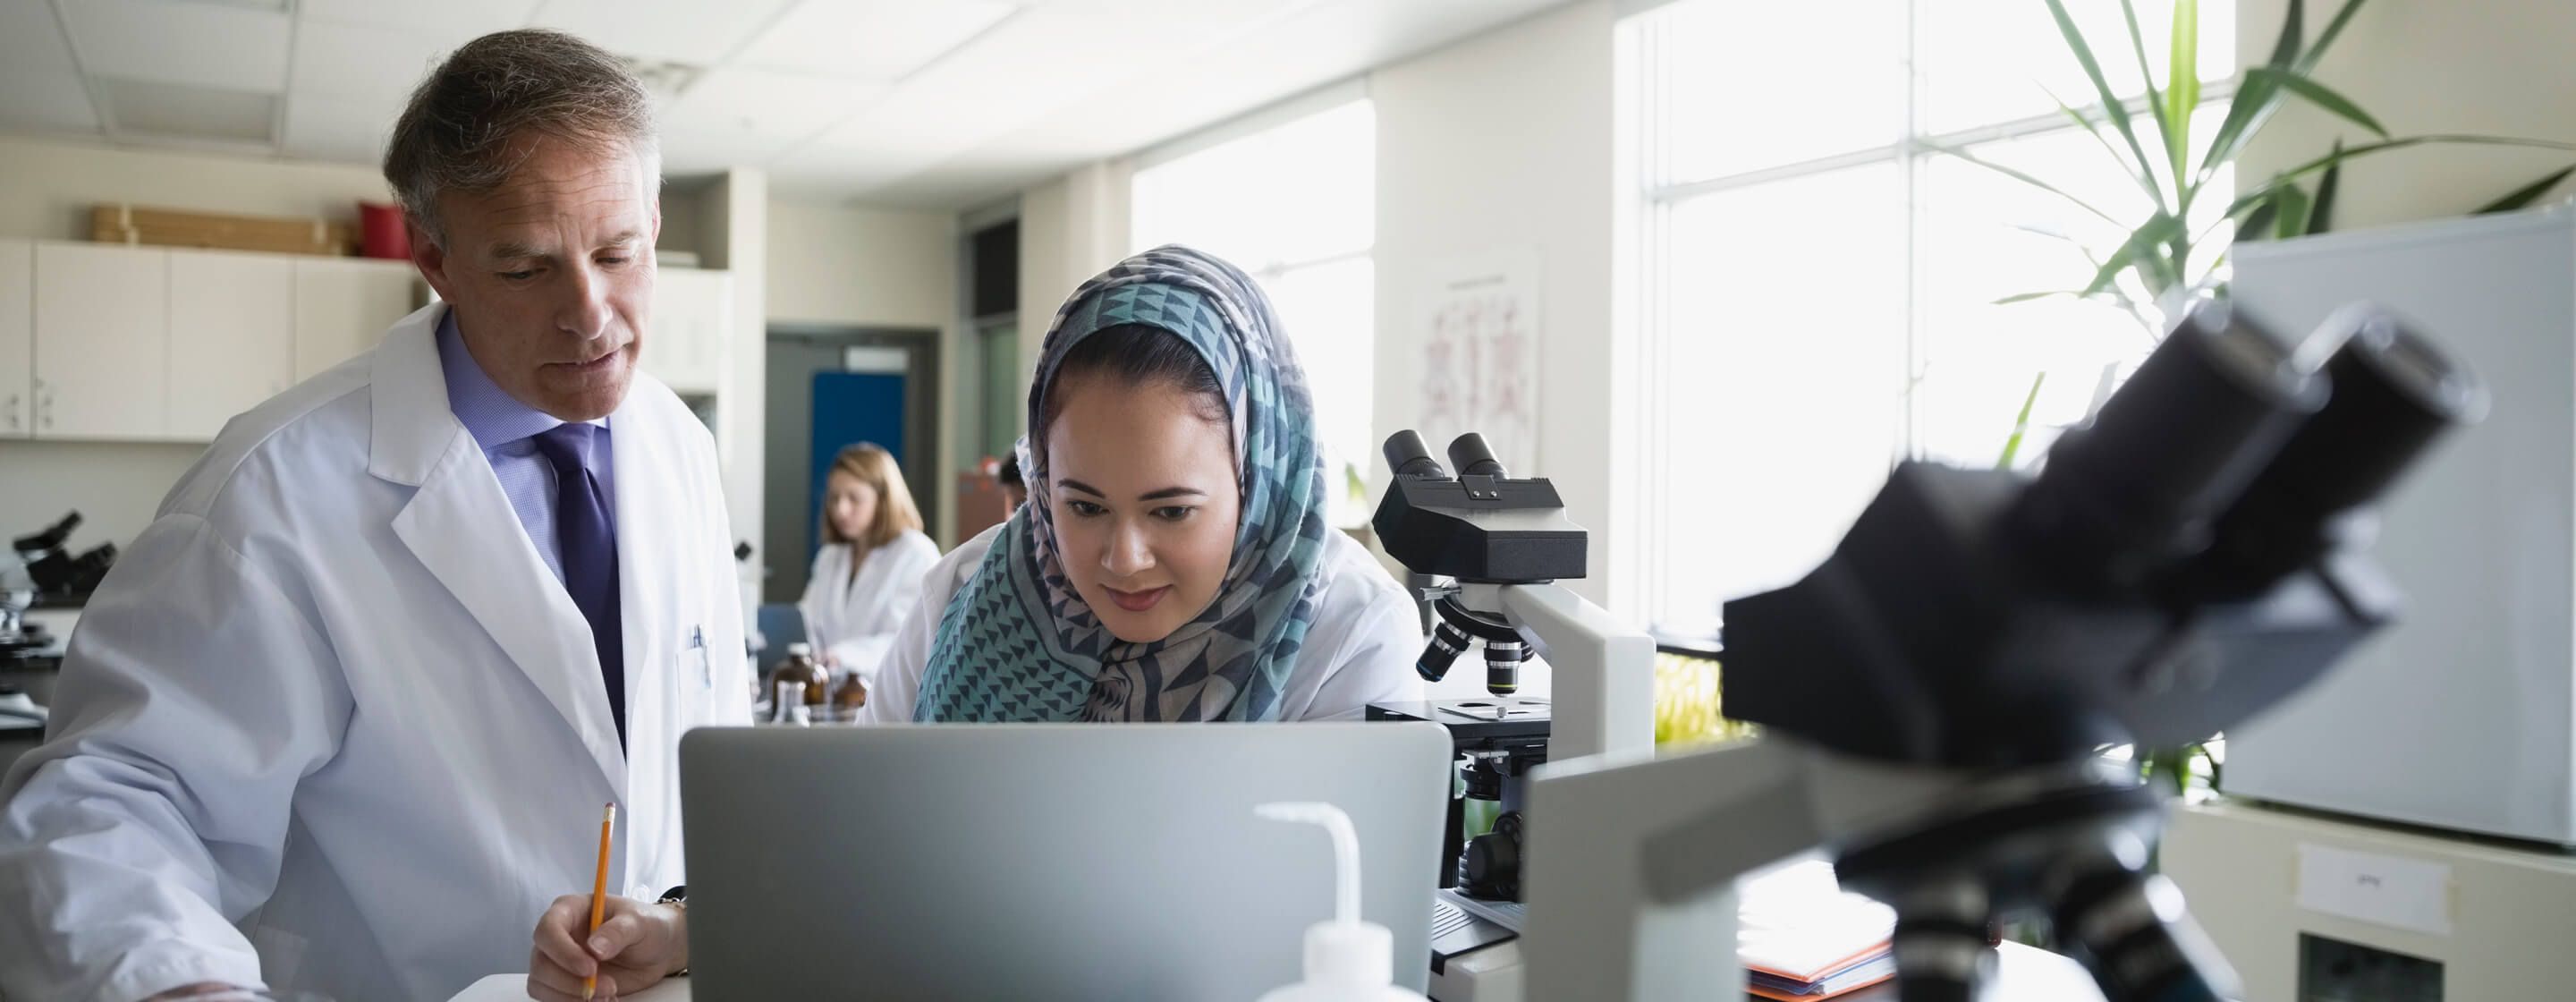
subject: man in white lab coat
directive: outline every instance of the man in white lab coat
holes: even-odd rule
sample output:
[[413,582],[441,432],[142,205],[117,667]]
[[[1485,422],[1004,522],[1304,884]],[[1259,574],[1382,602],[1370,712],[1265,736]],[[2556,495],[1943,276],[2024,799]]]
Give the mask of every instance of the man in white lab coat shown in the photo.
[[711,437],[667,387],[635,373],[653,287],[659,161],[648,95],[614,57],[566,35],[526,31],[486,36],[461,48],[422,85],[392,136],[385,171],[411,217],[415,263],[443,299],[396,324],[377,348],[236,418],[175,488],[90,603],[68,650],[48,744],[22,758],[0,786],[0,995],[23,1000],[138,999],[232,985],[353,1000],[446,998],[485,974],[525,969],[531,926],[556,895],[591,887],[602,803],[620,805],[611,891],[649,901],[683,880],[675,746],[689,726],[749,721],[739,606]]

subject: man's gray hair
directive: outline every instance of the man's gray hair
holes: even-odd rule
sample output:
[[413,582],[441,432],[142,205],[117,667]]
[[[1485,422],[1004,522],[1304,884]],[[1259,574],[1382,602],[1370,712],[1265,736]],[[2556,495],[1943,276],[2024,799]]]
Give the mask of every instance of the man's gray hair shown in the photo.
[[618,57],[572,35],[539,28],[489,33],[458,48],[418,86],[393,131],[382,168],[403,207],[436,242],[445,243],[439,199],[448,192],[479,194],[499,189],[530,151],[520,140],[532,132],[595,152],[630,151],[643,169],[648,192],[659,188],[658,138],[651,95]]

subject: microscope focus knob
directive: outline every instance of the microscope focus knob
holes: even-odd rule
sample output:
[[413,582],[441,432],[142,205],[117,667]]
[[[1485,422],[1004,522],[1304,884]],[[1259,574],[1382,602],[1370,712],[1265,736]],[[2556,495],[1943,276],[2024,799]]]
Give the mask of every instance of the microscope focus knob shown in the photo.
[[1469,841],[1462,855],[1460,888],[1469,896],[1490,900],[1521,901],[1522,838],[1522,816],[1517,812],[1506,812],[1497,819],[1493,830]]

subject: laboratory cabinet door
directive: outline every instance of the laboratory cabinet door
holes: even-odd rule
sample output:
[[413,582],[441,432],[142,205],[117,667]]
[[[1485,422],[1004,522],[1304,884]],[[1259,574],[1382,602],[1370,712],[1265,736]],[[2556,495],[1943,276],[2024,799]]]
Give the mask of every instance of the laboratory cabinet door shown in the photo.
[[37,437],[72,439],[158,439],[167,429],[168,395],[167,375],[169,252],[162,249],[44,242],[35,248],[34,383]]
[[0,240],[0,438],[22,438],[32,436],[34,428],[33,379],[34,265],[34,244],[25,240]]
[[295,273],[292,259],[279,255],[174,249],[169,262],[168,437],[188,441],[212,441],[230,418],[285,390],[294,376],[293,308]]

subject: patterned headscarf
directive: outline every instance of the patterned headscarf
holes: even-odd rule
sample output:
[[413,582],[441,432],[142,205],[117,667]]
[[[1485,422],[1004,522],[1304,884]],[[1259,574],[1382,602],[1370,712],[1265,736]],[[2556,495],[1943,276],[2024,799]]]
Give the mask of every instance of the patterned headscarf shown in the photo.
[[1244,504],[1229,567],[1217,596],[1204,611],[1161,641],[1123,642],[1105,628],[1064,573],[1051,507],[1052,479],[1043,450],[1020,444],[1029,497],[1007,522],[973,576],[942,614],[914,710],[915,721],[1182,721],[1278,719],[1284,686],[1312,623],[1326,528],[1323,473],[1306,382],[1264,294],[1250,277],[1225,262],[1187,247],[1166,246],[1131,257],[1084,284],[1062,308],[1049,331],[1029,400],[1029,428],[1039,428],[1062,361],[1076,342],[1104,329],[1133,323],[1158,328],[1186,340],[1216,373],[1230,411],[1235,467]]

